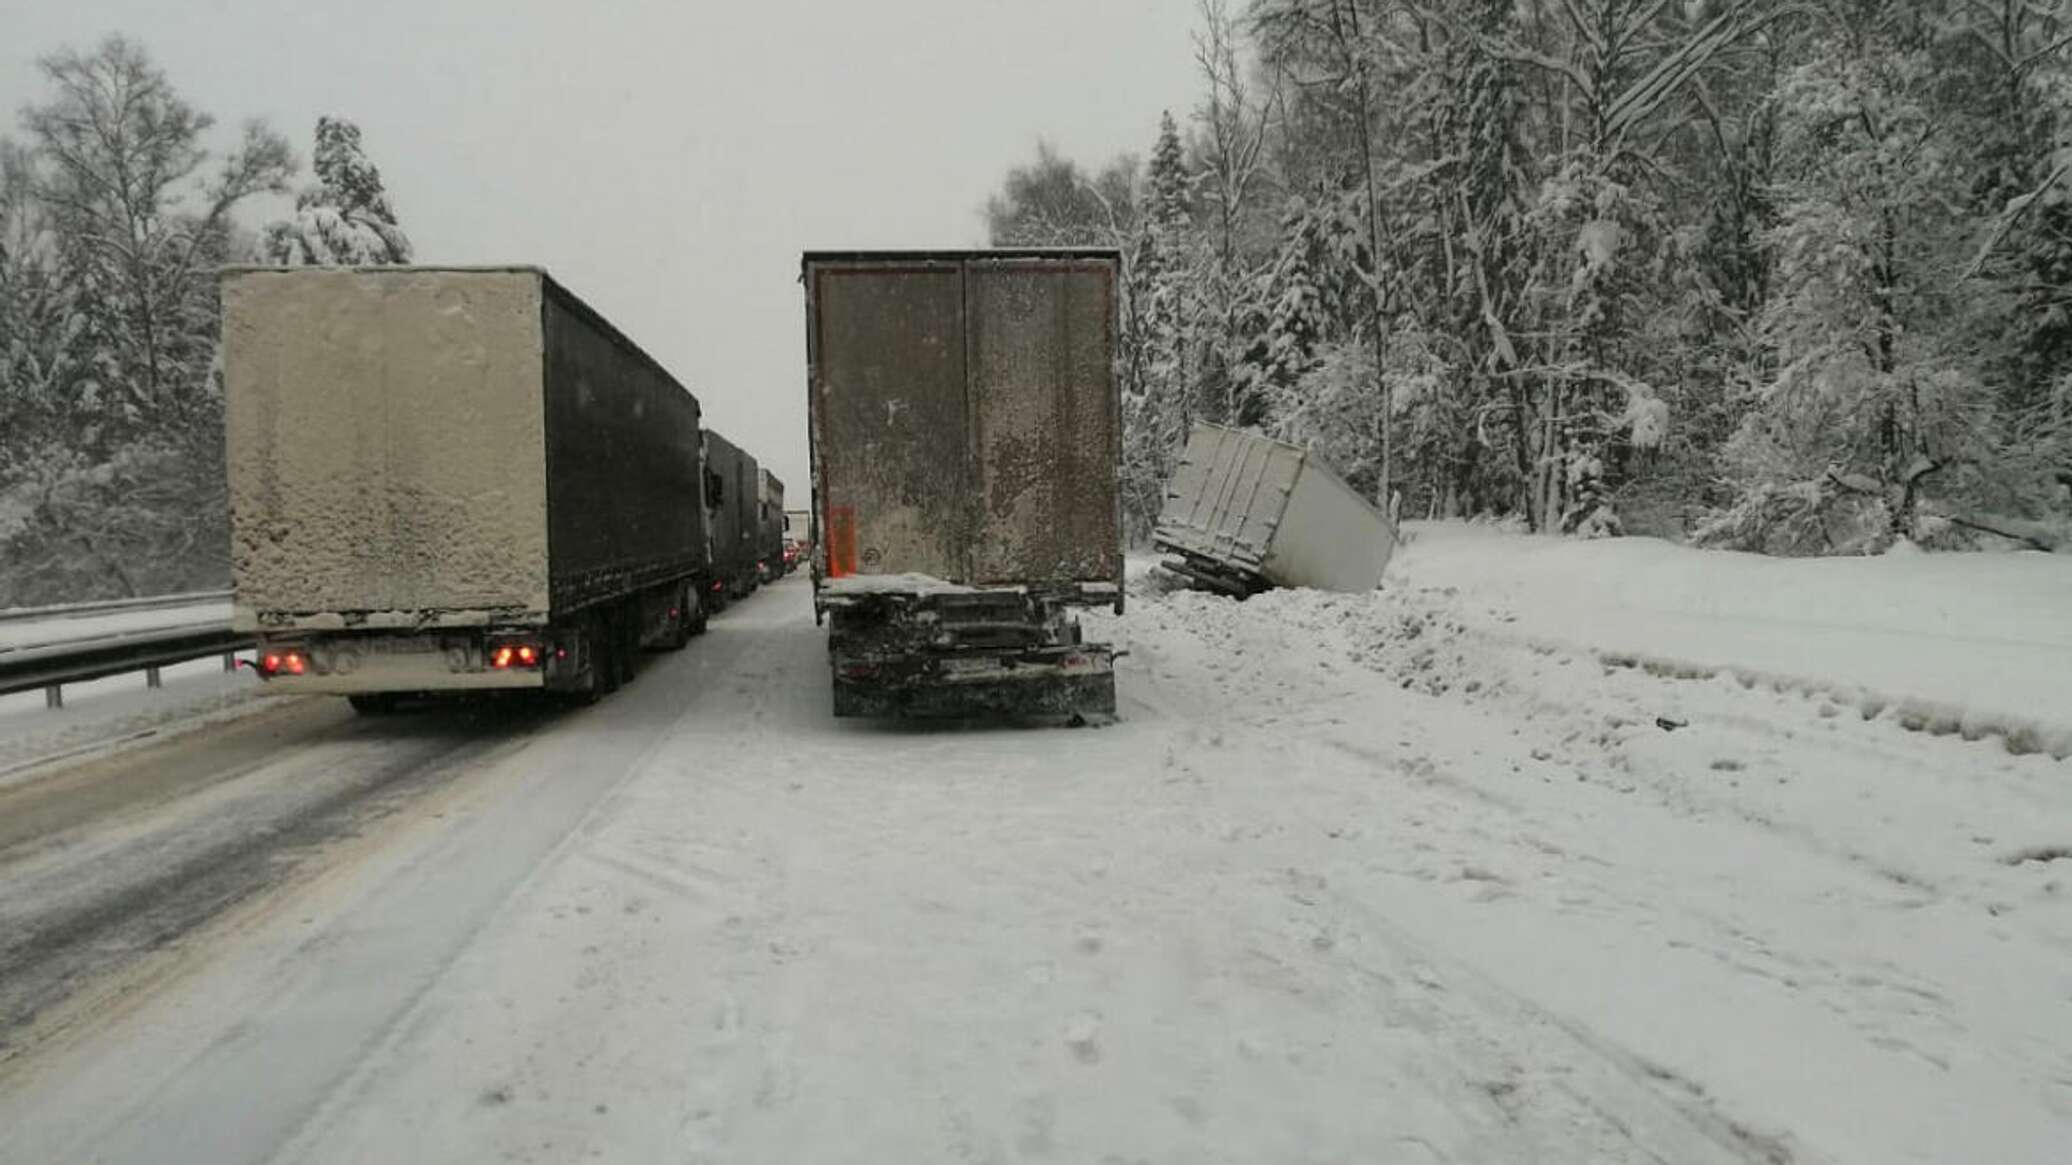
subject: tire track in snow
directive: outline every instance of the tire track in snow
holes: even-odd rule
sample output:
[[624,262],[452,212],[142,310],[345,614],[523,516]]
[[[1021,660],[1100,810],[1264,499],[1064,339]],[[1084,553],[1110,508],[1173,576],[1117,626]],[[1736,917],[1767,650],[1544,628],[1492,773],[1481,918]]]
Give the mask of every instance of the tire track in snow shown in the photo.
[[267,751],[210,775],[211,741],[198,738],[118,757],[83,790],[62,774],[14,792],[32,807],[25,817],[64,822],[63,829],[25,840],[10,854],[0,854],[0,876],[11,888],[0,917],[0,1055],[10,1054],[35,1019],[90,979],[141,955],[173,946],[212,918],[254,895],[279,887],[318,845],[366,825],[470,756],[533,727],[501,714],[442,713],[373,725],[314,715],[292,717],[287,735],[265,732]]

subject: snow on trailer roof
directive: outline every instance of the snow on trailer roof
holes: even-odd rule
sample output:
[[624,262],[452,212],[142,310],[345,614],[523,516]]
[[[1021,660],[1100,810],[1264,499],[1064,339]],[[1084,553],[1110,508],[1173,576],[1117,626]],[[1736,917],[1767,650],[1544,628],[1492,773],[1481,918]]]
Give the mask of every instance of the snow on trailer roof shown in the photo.
[[487,265],[378,265],[325,267],[235,264],[218,268],[219,279],[240,275],[358,275],[487,274],[519,274],[537,276],[551,295],[607,338],[647,365],[696,401],[696,396],[680,378],[542,266],[523,264]]
[[900,573],[896,574],[858,574],[823,579],[820,586],[824,594],[837,596],[848,595],[856,596],[886,594],[975,594],[983,592],[1023,592],[1026,588],[1020,586],[998,587],[977,587],[953,582],[922,573]]

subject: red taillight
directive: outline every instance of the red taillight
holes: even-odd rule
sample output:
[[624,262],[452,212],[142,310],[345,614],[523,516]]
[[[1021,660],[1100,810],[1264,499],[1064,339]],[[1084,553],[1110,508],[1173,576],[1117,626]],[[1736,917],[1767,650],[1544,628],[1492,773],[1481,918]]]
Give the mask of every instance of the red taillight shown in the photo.
[[724,585],[724,580],[715,580],[712,584],[710,589],[715,593],[721,591]]
[[308,658],[298,650],[288,650],[283,652],[269,652],[260,657],[258,667],[263,675],[270,678],[283,673],[297,676],[305,674],[308,669]]
[[680,617],[681,613],[680,609],[676,607],[672,607],[669,611],[669,618],[676,619]]
[[493,645],[489,650],[487,660],[490,667],[499,670],[537,667],[541,661],[541,648],[531,643],[504,643]]

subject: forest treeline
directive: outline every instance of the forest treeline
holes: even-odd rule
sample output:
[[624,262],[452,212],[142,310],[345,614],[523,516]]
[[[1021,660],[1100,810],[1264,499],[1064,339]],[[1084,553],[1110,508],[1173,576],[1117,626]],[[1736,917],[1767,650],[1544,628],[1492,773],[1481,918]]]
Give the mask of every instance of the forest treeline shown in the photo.
[[183,99],[140,45],[114,36],[90,51],[61,50],[40,61],[46,95],[20,112],[17,135],[0,136],[0,608],[224,587],[229,581],[216,272],[225,263],[359,264],[407,262],[411,249],[352,123],[325,117],[316,124],[311,183],[292,195],[292,210],[257,232],[240,226],[234,212],[258,199],[289,195],[300,164],[286,139],[255,120],[229,132]]
[[1205,0],[1194,37],[1200,85],[1147,134],[1148,153],[1086,168],[1046,147],[1009,174],[984,211],[995,244],[1105,244],[1123,250],[1127,487],[1132,530],[1144,534],[1187,428],[1195,419],[1237,424],[1315,446],[1372,497],[1393,496],[1405,516],[1507,516],[1551,532],[1646,532],[1780,554],[1873,553],[1902,538],[1930,547],[2072,547],[2072,68],[2072,3],[2055,0],[1257,0],[1240,8]]

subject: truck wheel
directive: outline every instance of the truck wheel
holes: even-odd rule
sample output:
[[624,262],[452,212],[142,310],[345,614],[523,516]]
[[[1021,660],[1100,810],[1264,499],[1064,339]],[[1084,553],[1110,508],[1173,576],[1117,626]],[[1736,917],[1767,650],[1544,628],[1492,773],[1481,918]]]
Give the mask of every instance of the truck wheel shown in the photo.
[[640,614],[637,604],[627,604],[617,612],[618,617],[614,620],[616,636],[614,657],[618,667],[618,686],[629,684],[635,679],[640,653]]
[[620,667],[616,629],[613,621],[604,614],[593,616],[590,625],[590,660],[591,682],[587,695],[593,699],[600,698],[616,690],[619,685]]
[[694,625],[698,617],[697,591],[691,586],[680,587],[673,604],[678,614],[672,619],[669,634],[663,645],[665,650],[675,651],[684,649],[695,632]]
[[396,710],[399,701],[396,693],[354,693],[346,698],[357,715],[373,717],[391,714]]

